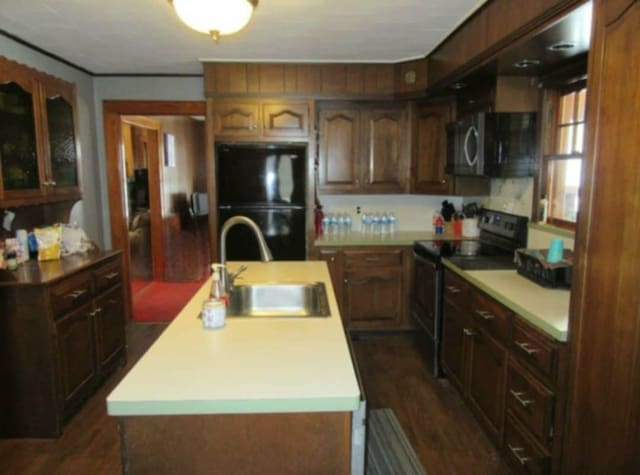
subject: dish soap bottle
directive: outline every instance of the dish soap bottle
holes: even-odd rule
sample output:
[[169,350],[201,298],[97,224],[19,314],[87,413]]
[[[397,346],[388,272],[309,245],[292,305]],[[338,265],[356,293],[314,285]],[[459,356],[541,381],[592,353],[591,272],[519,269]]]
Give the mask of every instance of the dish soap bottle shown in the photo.
[[209,329],[221,328],[225,325],[226,309],[228,302],[228,298],[222,284],[221,279],[220,269],[224,269],[225,266],[221,264],[212,264],[211,267],[213,271],[211,292],[210,293],[210,298],[204,301],[201,314],[204,328]]

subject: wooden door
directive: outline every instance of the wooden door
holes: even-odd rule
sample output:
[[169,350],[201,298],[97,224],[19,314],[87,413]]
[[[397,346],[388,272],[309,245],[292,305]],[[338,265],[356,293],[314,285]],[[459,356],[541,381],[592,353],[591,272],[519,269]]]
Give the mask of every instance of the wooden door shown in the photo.
[[350,328],[370,328],[383,327],[387,328],[401,325],[403,313],[403,287],[402,283],[403,273],[402,269],[395,268],[387,269],[383,268],[369,269],[360,269],[346,270],[344,274],[343,291],[343,309]]
[[585,165],[583,169],[583,187],[576,239],[575,267],[570,312],[570,336],[571,360],[568,420],[563,473],[640,473],[640,330],[640,293],[637,288],[640,277],[640,169],[637,162],[640,151],[640,60],[636,46],[640,44],[640,0],[594,0],[594,24],[589,65]]
[[256,137],[260,134],[259,125],[260,121],[259,114],[259,106],[257,102],[225,102],[214,102],[212,110],[213,131],[216,136],[229,137]]
[[322,109],[319,114],[319,132],[320,136],[319,151],[319,188],[321,192],[336,193],[352,193],[360,190],[360,111],[356,108],[343,108],[341,109]]
[[383,108],[363,111],[363,155],[361,169],[362,188],[368,193],[403,193],[408,191],[408,176],[409,172],[407,140],[408,142],[407,113],[405,108]]
[[506,373],[507,351],[505,347],[492,338],[482,329],[474,329],[473,339],[470,345],[469,368],[469,382],[468,395],[470,403],[476,414],[496,443],[500,447],[502,443],[502,438],[504,423]]
[[445,194],[449,192],[449,185],[445,176],[446,154],[446,125],[451,119],[451,105],[446,103],[423,105],[418,107],[415,115],[414,142],[415,146],[412,159],[412,192],[423,194]]
[[57,357],[60,367],[61,396],[65,414],[69,413],[92,391],[96,378],[95,344],[93,318],[93,304],[89,303],[66,315],[56,322]]

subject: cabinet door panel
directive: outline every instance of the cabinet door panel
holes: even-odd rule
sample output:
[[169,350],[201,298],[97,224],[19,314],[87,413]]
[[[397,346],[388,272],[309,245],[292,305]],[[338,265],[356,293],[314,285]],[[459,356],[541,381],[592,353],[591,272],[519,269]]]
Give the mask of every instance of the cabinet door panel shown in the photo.
[[125,346],[125,335],[124,331],[125,325],[124,306],[121,287],[119,285],[95,301],[96,328],[98,357],[98,364],[101,370],[107,368]]
[[469,398],[473,408],[496,442],[500,447],[504,424],[504,415],[506,372],[507,352],[505,348],[486,334],[484,330],[476,329],[471,347],[469,379]]
[[458,309],[445,300],[443,310],[442,349],[442,365],[449,380],[462,392],[465,382],[465,359],[464,354],[465,330],[469,331],[469,328],[465,328],[463,317]]
[[270,137],[307,137],[309,132],[309,108],[307,103],[294,103],[290,104],[263,104],[263,135]]
[[214,130],[214,134],[222,136],[237,137],[254,137],[258,135],[259,108],[257,103],[220,103],[215,105],[213,110]]
[[58,188],[78,187],[78,151],[76,145],[76,136],[73,104],[64,97],[53,93],[45,98],[49,152],[49,162],[51,169],[51,186]]
[[360,115],[358,111],[353,109],[320,110],[319,117],[320,138],[319,155],[319,186],[322,191],[329,192],[356,192],[360,185],[359,177],[359,154]]
[[446,154],[446,123],[450,121],[450,104],[440,104],[420,107],[416,114],[415,135],[415,150],[413,156],[413,192],[431,194],[448,193],[449,189],[445,174]]
[[402,269],[385,269],[377,271],[370,270],[362,271],[345,271],[343,292],[344,302],[344,310],[351,326],[373,327],[382,325],[386,326],[398,324],[402,318],[403,305]]
[[95,345],[93,326],[92,305],[87,304],[56,322],[57,348],[60,367],[60,374],[62,397],[62,402],[66,414],[91,392],[96,378]]
[[389,109],[368,111],[366,117],[364,135],[367,141],[365,149],[363,188],[370,192],[406,192],[408,165],[406,154],[407,131],[406,122],[406,113],[404,109]]
[[0,121],[0,166],[2,173],[2,186],[6,196],[11,192],[30,192],[36,194],[40,192],[41,174],[37,141],[37,124],[35,119],[37,112],[37,107],[34,96],[34,83],[25,78],[17,79],[14,74],[0,68]]

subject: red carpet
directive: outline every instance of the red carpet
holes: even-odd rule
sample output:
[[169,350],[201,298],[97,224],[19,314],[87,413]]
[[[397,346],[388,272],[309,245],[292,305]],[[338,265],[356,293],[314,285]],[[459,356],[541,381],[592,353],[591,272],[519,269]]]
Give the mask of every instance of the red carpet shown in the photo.
[[138,291],[135,293],[135,280],[132,284],[132,289],[134,289],[133,300],[133,320],[137,322],[165,322],[173,320],[191,298],[202,285],[204,281],[186,282],[161,282],[159,281],[147,282],[145,286],[137,285]]

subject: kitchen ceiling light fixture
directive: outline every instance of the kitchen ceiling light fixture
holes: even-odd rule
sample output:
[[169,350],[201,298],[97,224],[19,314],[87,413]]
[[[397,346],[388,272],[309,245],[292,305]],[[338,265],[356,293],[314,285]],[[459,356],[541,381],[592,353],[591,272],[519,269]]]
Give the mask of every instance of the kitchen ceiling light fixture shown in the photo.
[[217,42],[220,36],[233,34],[243,29],[251,19],[253,12],[259,0],[168,0],[173,6],[179,18],[189,27],[199,32],[210,35]]

